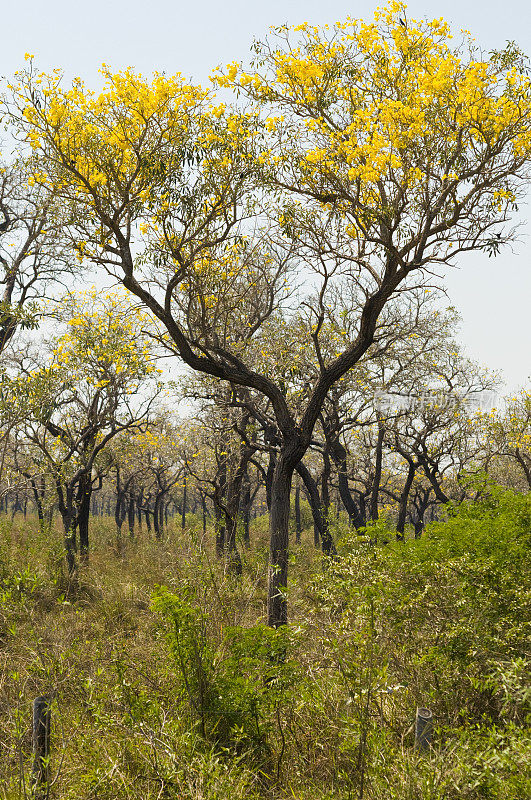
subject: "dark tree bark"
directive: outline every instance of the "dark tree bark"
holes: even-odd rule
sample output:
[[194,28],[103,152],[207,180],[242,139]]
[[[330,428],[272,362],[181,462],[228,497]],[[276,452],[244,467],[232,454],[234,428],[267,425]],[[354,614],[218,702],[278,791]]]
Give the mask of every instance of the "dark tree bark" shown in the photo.
[[129,535],[130,539],[134,539],[135,531],[135,518],[136,514],[135,501],[134,493],[130,493],[127,502],[127,515]]
[[200,495],[202,514],[202,522],[203,536],[206,536],[207,526],[207,510],[205,494],[200,489]]
[[328,516],[326,508],[322,504],[317,485],[310,472],[301,460],[296,466],[296,469],[303,481],[308,495],[315,528],[318,532],[323,553],[327,555],[335,555],[337,551],[329,529]]
[[[44,503],[46,488],[45,478],[41,476],[38,483],[32,478],[30,479],[36,507],[40,529],[43,530],[45,526]],[[0,505],[0,511],[2,510]]]
[[413,504],[415,511],[415,517],[413,521],[415,540],[421,537],[424,527],[425,516],[428,509],[431,505],[431,518],[433,521],[434,515],[434,508],[435,502],[430,498],[432,489],[431,485],[426,487],[419,487],[415,492],[413,498]]
[[146,499],[144,512],[147,530],[150,535],[152,528],[152,518],[153,512],[150,506],[150,495]]
[[339,466],[338,473],[338,485],[340,498],[349,518],[349,523],[357,530],[366,526],[366,517],[363,498],[360,498],[359,506],[355,501],[353,497],[349,486],[347,468],[346,460]]
[[140,489],[140,491],[136,494],[135,499],[137,519],[138,527],[140,532],[142,531],[143,521],[143,515],[142,511],[143,501],[144,489]]
[[89,531],[90,509],[90,504],[92,492],[92,481],[90,475],[84,475],[78,484],[77,499],[77,523],[79,531],[79,541],[80,559],[84,564],[88,563],[89,557]]
[[273,478],[275,469],[276,461],[276,454],[272,451],[269,457],[267,470],[265,476],[265,482],[266,498],[267,510],[270,511],[271,510]]
[[337,398],[331,397],[332,412],[328,415],[322,414],[321,420],[330,455],[337,470],[339,496],[349,518],[349,525],[354,526],[357,530],[366,526],[366,516],[362,507],[357,504],[352,495],[349,485],[347,459],[348,455],[347,450],[340,438],[341,427],[337,408],[338,402]]
[[323,463],[324,467],[321,476],[321,501],[323,512],[326,516],[329,512],[330,506],[330,488],[331,466],[328,445],[325,444],[323,455]]
[[77,572],[76,545],[76,540],[75,513],[74,506],[73,491],[71,487],[67,487],[64,492],[59,480],[56,484],[59,511],[63,522],[65,552],[68,574],[72,579]]
[[271,484],[270,531],[270,556],[268,602],[268,619],[270,626],[277,627],[287,623],[287,604],[286,595],[288,575],[289,541],[289,522],[291,485],[294,466],[293,461],[294,456],[287,448],[287,452],[281,452],[276,462]]
[[[225,511],[226,523],[226,545],[228,564],[230,571],[239,576],[242,572],[242,564],[236,541],[239,511],[241,506],[243,484],[246,478],[248,465],[255,450],[242,441],[240,447],[237,464],[231,471],[227,484]],[[242,425],[243,431],[247,427],[248,419],[245,419]]]
[[300,545],[301,539],[302,528],[301,519],[300,494],[300,486],[297,484],[295,492],[295,523],[296,543]]
[[441,488],[440,481],[438,477],[438,466],[431,463],[427,457],[421,457],[419,460],[427,477],[431,484],[436,497],[439,502],[443,504],[450,502],[450,499]]
[[212,499],[214,507],[216,554],[219,558],[223,557],[225,551],[226,537],[225,497],[227,485],[227,467],[226,460],[224,457],[218,465]]
[[217,558],[222,558],[225,550],[225,515],[223,510],[214,500],[215,537],[215,546]]
[[119,467],[116,467],[116,495],[114,511],[114,517],[116,528],[116,548],[119,555],[121,554],[123,548],[122,537],[122,526],[125,520],[127,510],[125,498],[128,484],[123,485],[121,479],[121,471]]
[[183,495],[181,513],[181,527],[184,532],[186,525],[187,500],[187,481],[186,476],[184,476],[183,491]]
[[159,492],[155,498],[153,513],[153,522],[155,537],[159,542],[162,538],[162,532],[163,534],[161,523],[161,508],[162,496]]
[[243,538],[244,546],[248,548],[250,545],[250,520],[252,500],[251,485],[248,474],[245,474],[244,487],[242,495],[242,505],[243,527]]
[[408,470],[405,482],[400,496],[399,505],[399,511],[396,529],[397,533],[396,537],[399,541],[404,539],[404,533],[407,511],[409,496],[415,475],[417,466],[412,459],[407,458],[408,466]]
[[166,489],[158,494],[155,500],[155,512],[154,516],[156,520],[156,526],[155,528],[156,538],[161,540],[164,532],[164,524],[165,520],[164,513],[164,498],[166,493]]
[[374,521],[378,520],[379,516],[379,496],[382,470],[383,450],[383,446],[385,434],[385,429],[382,420],[378,419],[378,431],[375,456],[375,467],[370,498],[370,503],[369,507],[370,513],[370,519]]

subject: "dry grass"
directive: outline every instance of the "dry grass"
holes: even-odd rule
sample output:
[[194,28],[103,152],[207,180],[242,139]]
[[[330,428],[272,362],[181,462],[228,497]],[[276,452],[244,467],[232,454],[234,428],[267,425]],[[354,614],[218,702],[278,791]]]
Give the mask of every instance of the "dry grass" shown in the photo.
[[[193,596],[193,605],[205,616],[208,640],[221,673],[231,650],[227,630],[236,625],[248,629],[265,621],[266,532],[263,520],[256,520],[252,549],[244,552],[244,575],[239,581],[228,575],[216,559],[210,542],[191,526],[185,533],[172,527],[162,543],[150,541],[145,530],[117,556],[111,520],[94,520],[90,566],[83,567],[75,584],[65,579],[59,532],[42,535],[32,520],[1,524],[0,559],[4,600],[0,614],[0,800],[18,800],[30,796],[31,738],[31,701],[41,693],[53,696],[53,718],[50,797],[63,800],[151,800],[162,798],[238,800],[242,798],[341,798],[445,800],[487,797],[516,800],[509,782],[506,795],[475,766],[479,750],[487,748],[484,732],[470,730],[465,740],[456,720],[452,696],[435,703],[438,715],[455,729],[440,732],[437,747],[425,758],[412,749],[411,723],[415,705],[422,702],[431,666],[409,664],[405,640],[379,621],[370,629],[365,606],[348,615],[324,600],[316,583],[323,582],[323,563],[308,532],[301,547],[294,548],[290,594],[292,641],[289,659],[296,679],[259,710],[263,734],[259,747],[249,747],[244,731],[232,730],[234,746],[203,739],[199,734],[179,669],[170,653],[161,616],[150,608],[154,586],[163,584],[178,596]],[[370,583],[374,558],[360,555],[360,580]],[[229,688],[228,693],[242,690],[236,668]],[[241,674],[252,671],[251,661],[243,660]],[[410,684],[389,694],[386,685]],[[451,673],[438,677],[450,685]],[[378,613],[385,617],[385,598]],[[526,759],[524,750],[512,760]]]

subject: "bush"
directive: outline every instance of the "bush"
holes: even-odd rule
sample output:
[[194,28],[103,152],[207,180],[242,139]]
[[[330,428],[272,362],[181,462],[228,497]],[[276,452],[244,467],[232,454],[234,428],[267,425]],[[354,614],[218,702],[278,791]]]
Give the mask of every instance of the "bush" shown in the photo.
[[178,690],[186,701],[192,718],[196,720],[201,737],[222,749],[264,758],[270,755],[268,739],[275,722],[276,710],[285,703],[289,692],[295,684],[299,670],[297,664],[289,658],[294,642],[294,633],[287,627],[274,630],[262,624],[250,627],[232,626],[225,628],[217,640],[210,629],[208,617],[195,605],[193,592],[187,588],[181,595],[169,591],[166,587],[158,587],[153,596],[152,608],[161,613],[166,625],[164,632],[172,655],[178,681]]
[[[386,546],[372,546],[345,534],[340,555],[314,583],[322,637],[350,698],[350,715],[356,716],[356,753],[364,746],[366,778],[378,785],[382,781],[381,753],[412,743],[412,723],[416,706],[429,706],[438,721],[434,745],[441,755],[446,748],[459,747],[462,769],[444,779],[444,793],[424,796],[453,797],[452,782],[459,784],[459,797],[495,797],[509,777],[521,786],[522,739],[517,742],[516,729],[529,725],[531,692],[526,685],[530,620],[529,587],[529,548],[531,536],[531,497],[493,488],[486,499],[452,509],[448,520],[431,524],[421,540],[394,541],[393,530],[388,531]],[[474,777],[481,764],[489,763],[496,773],[493,742],[503,742],[499,777]],[[341,722],[343,733],[350,727]]]

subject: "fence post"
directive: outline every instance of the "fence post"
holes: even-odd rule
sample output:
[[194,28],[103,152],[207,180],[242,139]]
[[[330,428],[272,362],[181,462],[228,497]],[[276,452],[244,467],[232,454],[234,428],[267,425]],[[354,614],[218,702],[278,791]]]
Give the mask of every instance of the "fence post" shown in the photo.
[[34,757],[32,773],[32,784],[35,800],[47,800],[49,793],[49,765],[50,743],[51,711],[51,697],[44,695],[36,698],[33,703],[33,749]]
[[415,723],[415,748],[419,750],[428,750],[431,744],[432,733],[433,729],[433,714],[428,708],[417,707]]

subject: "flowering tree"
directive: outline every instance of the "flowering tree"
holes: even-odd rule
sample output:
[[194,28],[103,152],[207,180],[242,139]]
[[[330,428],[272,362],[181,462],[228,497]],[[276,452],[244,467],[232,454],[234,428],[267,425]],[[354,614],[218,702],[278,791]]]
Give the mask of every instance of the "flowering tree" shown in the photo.
[[[135,315],[123,298],[110,296],[101,300],[93,293],[77,299],[70,297],[66,306],[76,314],[68,322],[68,331],[54,340],[43,367],[41,353],[34,357],[22,355],[19,365],[19,374],[12,382],[13,395],[26,409],[26,420],[18,433],[40,457],[52,479],[63,524],[68,568],[71,575],[76,569],[76,534],[78,529],[81,557],[88,559],[90,501],[94,483],[99,481],[98,460],[107,444],[121,431],[142,428],[156,395],[156,370],[148,341],[142,331],[143,316]],[[150,381],[154,384],[143,399],[141,390]]]
[[499,458],[502,467],[507,468],[508,463],[512,463],[525,481],[527,485],[531,490],[531,391],[523,388],[518,394],[507,399],[505,411],[492,411],[485,420],[490,444],[490,459],[495,463]]
[[[37,179],[58,193],[68,211],[67,228],[80,257],[103,265],[146,305],[162,325],[165,340],[190,367],[265,395],[274,411],[280,444],[272,481],[270,524],[269,623],[276,626],[287,621],[288,520],[292,474],[308,447],[328,390],[371,348],[379,316],[391,298],[423,281],[434,266],[447,264],[458,254],[479,248],[493,253],[512,236],[505,225],[528,176],[531,151],[531,82],[521,72],[520,55],[511,48],[484,59],[468,39],[454,47],[446,23],[407,20],[405,5],[391,2],[370,23],[349,19],[332,27],[279,28],[277,41],[257,45],[256,65],[249,71],[232,64],[218,82],[247,94],[251,105],[242,113],[214,104],[203,90],[186,85],[180,77],[155,76],[151,83],[129,71],[113,75],[105,69],[106,86],[99,96],[87,91],[79,80],[68,90],[61,88],[59,72],[49,76],[21,73],[12,95],[21,135],[41,162]],[[308,303],[306,338],[319,363],[319,372],[300,411],[290,407],[282,384],[247,363],[246,352],[281,299],[292,252],[297,251],[299,301]],[[339,353],[325,357],[319,340],[330,298],[339,293],[355,298],[358,310],[351,338]],[[254,228],[243,222],[258,211]],[[267,214],[270,220],[266,238],[262,227]]]
[[35,165],[31,159],[18,158],[13,162],[0,160],[0,286],[0,354],[4,351],[18,328],[36,328],[38,323],[37,300],[42,298],[48,286],[62,279],[71,269],[74,259],[66,257],[59,240],[54,196],[36,182],[34,176]]

